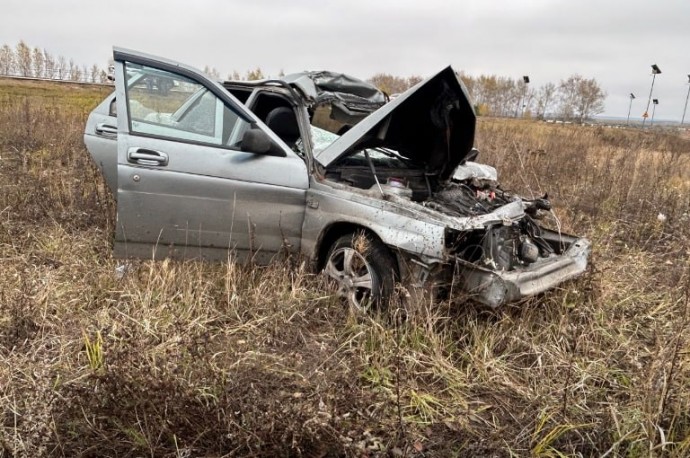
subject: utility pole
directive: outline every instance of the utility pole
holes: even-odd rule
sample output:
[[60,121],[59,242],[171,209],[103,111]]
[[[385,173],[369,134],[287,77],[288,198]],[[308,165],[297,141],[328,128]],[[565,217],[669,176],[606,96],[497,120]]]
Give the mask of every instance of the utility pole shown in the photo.
[[661,74],[661,70],[660,69],[656,64],[652,64],[652,70],[653,78],[650,90],[647,106],[645,111],[643,115],[643,123],[642,127],[644,128],[645,123],[648,116],[648,112],[649,108],[652,98],[653,89],[656,75]]
[[524,110],[524,100],[526,95],[527,89],[527,85],[528,85],[530,81],[529,76],[523,76],[523,81],[524,85],[523,92],[516,108],[515,115],[516,119],[518,117],[522,117]]
[[627,126],[629,125],[629,121],[631,112],[632,103],[635,98],[636,98],[634,94],[632,93],[630,93],[630,99],[629,110],[627,118],[626,125]]
[[521,117],[524,117],[525,103],[526,93],[527,95],[528,89],[528,84],[530,83],[530,79],[529,76],[525,75],[526,76],[523,76],[524,87],[522,100],[521,107]]
[[686,97],[685,107],[684,110],[681,122],[681,126],[683,125],[686,113],[687,112],[688,100],[690,97],[690,73],[688,76],[688,82],[689,84],[688,89],[688,93]]

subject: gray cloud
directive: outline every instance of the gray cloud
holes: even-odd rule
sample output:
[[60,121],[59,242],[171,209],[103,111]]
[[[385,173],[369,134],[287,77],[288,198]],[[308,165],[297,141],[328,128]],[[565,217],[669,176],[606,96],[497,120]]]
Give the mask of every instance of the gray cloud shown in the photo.
[[690,40],[690,2],[679,0],[598,0],[461,1],[457,2],[434,0],[364,1],[257,0],[250,2],[222,0],[146,2],[130,0],[99,2],[80,0],[4,0],[0,28],[0,43],[15,44],[19,39],[86,64],[106,65],[113,45],[129,47],[203,67],[206,63],[226,74],[234,70],[242,71],[259,66],[267,73],[327,68],[366,77],[380,71],[403,75],[428,75],[449,64],[470,74],[488,73],[516,77],[529,73],[535,87],[548,81],[557,82],[575,72],[598,79],[609,94],[605,114],[626,116],[630,91],[638,95],[632,116],[642,115],[651,82],[650,65],[657,62],[664,72],[657,79],[654,95],[661,100],[656,114],[659,119],[681,119],[690,64],[685,47]]

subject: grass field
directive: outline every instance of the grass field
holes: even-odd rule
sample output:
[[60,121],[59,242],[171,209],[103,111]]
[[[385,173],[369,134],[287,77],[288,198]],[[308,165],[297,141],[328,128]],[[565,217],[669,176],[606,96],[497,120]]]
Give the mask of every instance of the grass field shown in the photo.
[[321,280],[296,262],[263,267],[191,262],[137,262],[121,279],[115,274],[119,263],[111,257],[114,205],[82,144],[85,117],[109,89],[0,81],[0,456],[267,456],[423,456],[427,457],[478,456],[689,456],[690,445],[690,141],[671,134],[481,118],[477,142],[483,160],[498,167],[504,187],[529,195],[549,194],[564,231],[588,236],[593,242],[592,269],[585,277],[549,294],[493,312],[454,302],[416,304],[406,322],[393,324],[384,317],[364,317],[343,308]]

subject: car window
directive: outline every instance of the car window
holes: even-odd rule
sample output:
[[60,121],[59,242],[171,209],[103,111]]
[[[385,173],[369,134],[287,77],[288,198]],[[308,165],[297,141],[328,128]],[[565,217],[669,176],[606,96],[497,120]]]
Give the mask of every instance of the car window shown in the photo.
[[125,62],[127,82],[126,87],[127,104],[130,118],[130,132],[178,140],[205,143],[217,146],[228,145],[233,131],[244,131],[248,125],[237,113],[227,106],[208,89],[201,84],[182,75],[145,66]]

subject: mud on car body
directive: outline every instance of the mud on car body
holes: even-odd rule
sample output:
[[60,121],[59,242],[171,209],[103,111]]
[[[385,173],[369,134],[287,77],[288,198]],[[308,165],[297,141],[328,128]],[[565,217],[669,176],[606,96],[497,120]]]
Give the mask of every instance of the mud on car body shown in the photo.
[[350,76],[329,72],[303,72],[273,80],[216,82],[189,66],[138,52],[114,48],[116,90],[89,115],[84,138],[90,154],[101,169],[118,203],[114,253],[120,257],[189,257],[226,260],[229,253],[267,263],[285,251],[304,255],[338,284],[338,292],[354,306],[363,307],[389,297],[397,281],[409,287],[445,289],[450,283],[479,303],[494,307],[554,288],[585,271],[590,248],[588,240],[554,231],[538,225],[539,217],[551,207],[547,199],[525,199],[502,190],[494,168],[476,162],[477,151],[473,148],[476,118],[464,86],[450,66],[389,101],[377,88]]

